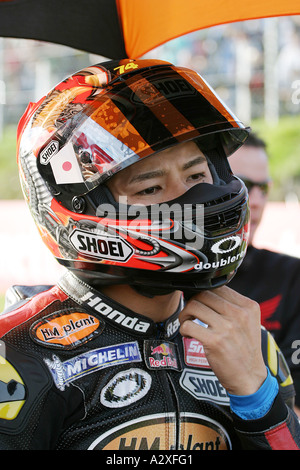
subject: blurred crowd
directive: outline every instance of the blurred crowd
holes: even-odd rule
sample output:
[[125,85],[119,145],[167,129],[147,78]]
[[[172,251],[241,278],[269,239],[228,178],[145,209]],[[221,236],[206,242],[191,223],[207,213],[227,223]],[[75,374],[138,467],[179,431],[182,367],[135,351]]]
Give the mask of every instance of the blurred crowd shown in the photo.
[[[202,74],[232,109],[243,119],[248,122],[253,118],[260,117],[269,110],[274,120],[277,115],[298,112],[298,107],[293,106],[291,98],[293,91],[292,85],[300,78],[300,16],[253,20],[218,26],[195,32],[174,40],[148,53],[146,57],[155,57],[191,67]],[[4,38],[0,40],[0,105],[6,103],[5,114],[2,118],[3,124],[15,124],[28,102],[34,100],[66,76],[89,63],[97,63],[105,58],[92,55],[63,46],[30,40]]]
[[[238,115],[248,122],[253,118],[264,117],[268,98],[273,101],[272,108],[273,113],[284,114],[300,112],[293,104],[291,99],[293,83],[300,79],[300,16],[271,18],[247,21],[217,26],[209,29],[196,32],[174,40],[151,52],[149,56],[156,56],[158,52],[160,57],[195,69],[203,75],[230,107],[234,108]],[[274,96],[278,102],[275,109],[274,105]]]

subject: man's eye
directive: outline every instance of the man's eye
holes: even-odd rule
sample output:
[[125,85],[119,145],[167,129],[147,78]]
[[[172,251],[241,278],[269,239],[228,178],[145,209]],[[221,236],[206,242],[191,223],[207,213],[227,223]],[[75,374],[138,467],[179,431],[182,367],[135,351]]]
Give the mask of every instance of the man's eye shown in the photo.
[[206,174],[203,172],[199,173],[196,173],[189,176],[189,179],[194,180],[202,180],[206,178]]
[[154,187],[150,187],[143,190],[137,193],[139,195],[152,195],[156,194],[156,192],[160,189],[159,186],[152,186]]

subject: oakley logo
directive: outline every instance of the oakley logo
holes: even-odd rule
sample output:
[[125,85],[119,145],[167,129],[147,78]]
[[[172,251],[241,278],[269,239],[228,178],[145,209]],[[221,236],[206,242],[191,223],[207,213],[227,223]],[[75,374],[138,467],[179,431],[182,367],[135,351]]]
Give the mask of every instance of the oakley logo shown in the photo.
[[82,230],[76,229],[70,234],[70,241],[77,252],[102,259],[106,259],[124,262],[128,260],[133,253],[133,250],[127,242],[121,238],[113,237],[98,236]]
[[138,369],[131,369],[120,372],[114,376],[108,384],[103,389],[100,396],[100,400],[103,405],[109,408],[117,408],[127,406],[139,400],[145,396],[150,389],[152,380],[150,375],[145,371]]
[[229,237],[222,239],[217,242],[211,247],[211,251],[216,254],[225,254],[235,250],[237,248],[241,245],[242,239],[238,236],[229,236]]

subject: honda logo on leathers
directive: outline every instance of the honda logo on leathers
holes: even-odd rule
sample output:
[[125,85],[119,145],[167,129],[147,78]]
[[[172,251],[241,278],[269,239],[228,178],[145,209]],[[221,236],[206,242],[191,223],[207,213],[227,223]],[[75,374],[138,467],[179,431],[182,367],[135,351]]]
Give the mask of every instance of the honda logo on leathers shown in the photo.
[[151,325],[150,322],[145,321],[134,315],[126,315],[118,310],[112,307],[107,304],[99,297],[95,295],[91,292],[87,292],[80,300],[85,304],[93,309],[106,318],[110,320],[117,325],[121,326],[131,331],[135,331],[141,333],[146,333]]

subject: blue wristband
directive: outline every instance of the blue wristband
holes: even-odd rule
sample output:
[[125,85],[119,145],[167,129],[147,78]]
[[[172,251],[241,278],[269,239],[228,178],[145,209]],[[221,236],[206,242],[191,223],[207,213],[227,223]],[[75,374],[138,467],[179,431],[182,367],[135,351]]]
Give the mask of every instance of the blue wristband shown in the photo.
[[253,420],[258,419],[264,416],[270,409],[278,393],[279,387],[278,383],[275,377],[272,376],[268,368],[267,369],[268,374],[267,377],[261,386],[258,391],[253,394],[249,395],[242,396],[232,395],[228,393],[230,400],[230,406],[232,411],[241,418],[247,420]]

